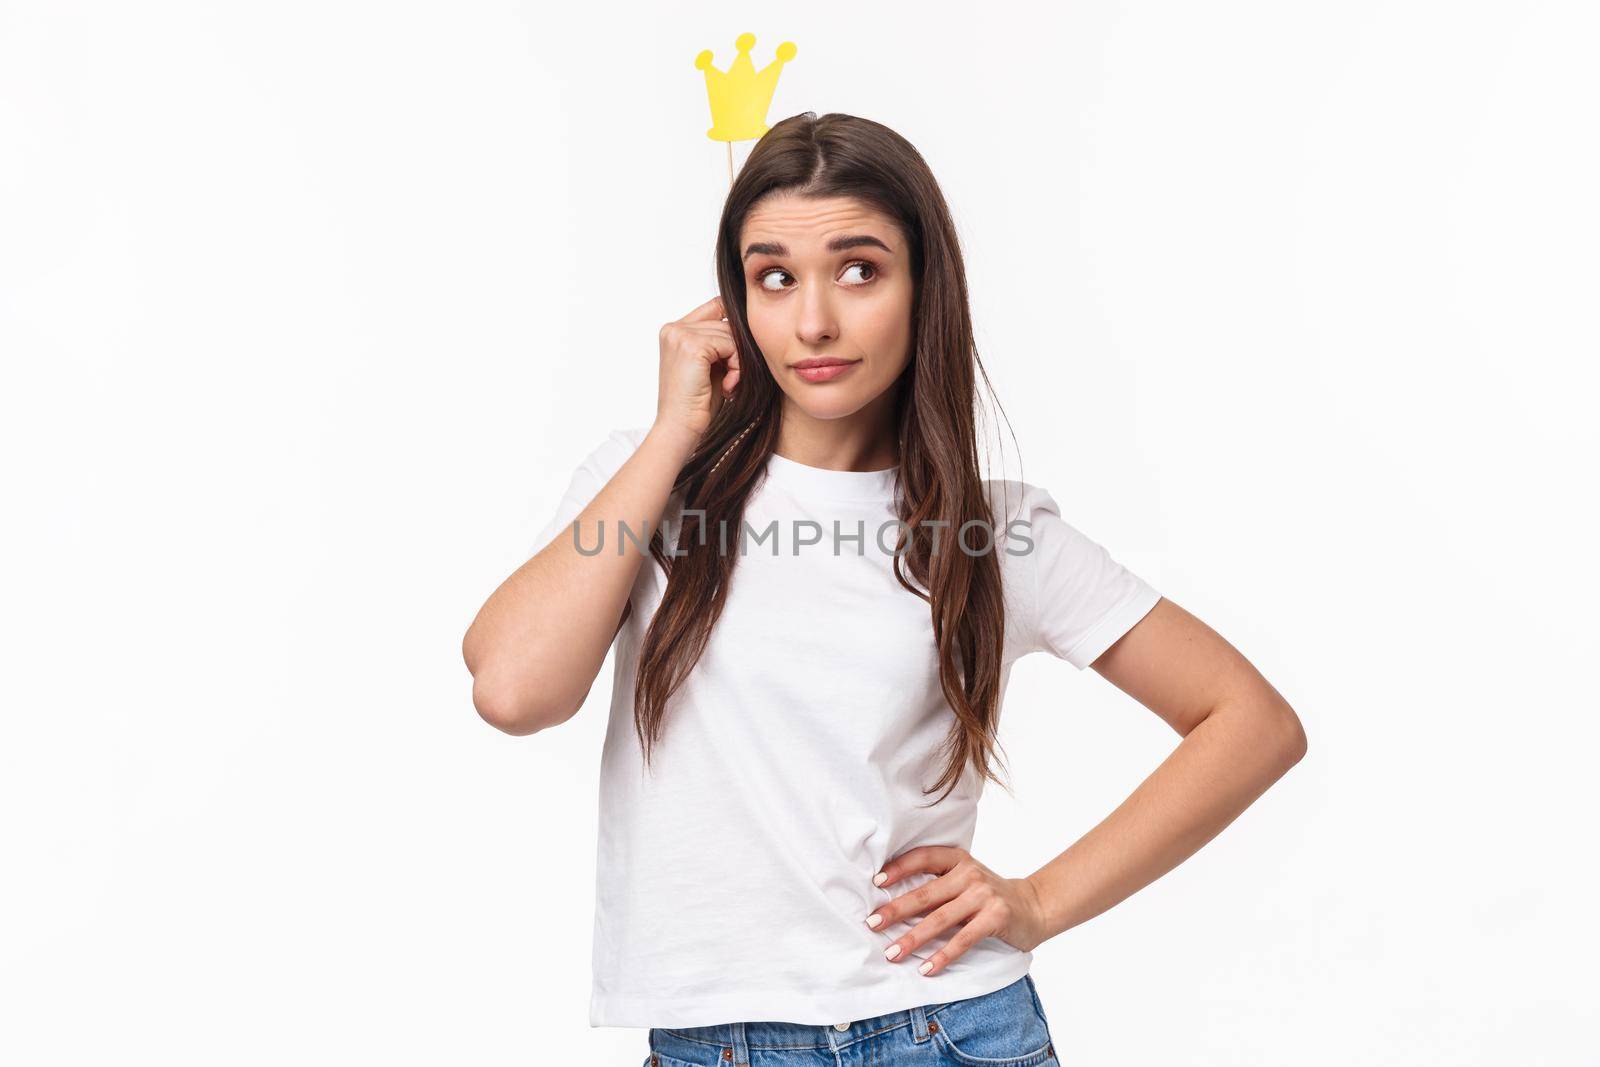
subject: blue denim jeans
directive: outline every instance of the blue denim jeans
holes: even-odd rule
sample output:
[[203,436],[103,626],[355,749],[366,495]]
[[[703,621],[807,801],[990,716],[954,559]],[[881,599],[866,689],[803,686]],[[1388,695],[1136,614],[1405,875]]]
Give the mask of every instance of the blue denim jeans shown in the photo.
[[850,1023],[843,1031],[834,1025],[810,1025],[769,1021],[668,1029],[650,1028],[648,1036],[651,1052],[641,1067],[969,1067],[1059,1067],[1045,1014],[1030,974],[1003,988],[974,998],[925,1005]]

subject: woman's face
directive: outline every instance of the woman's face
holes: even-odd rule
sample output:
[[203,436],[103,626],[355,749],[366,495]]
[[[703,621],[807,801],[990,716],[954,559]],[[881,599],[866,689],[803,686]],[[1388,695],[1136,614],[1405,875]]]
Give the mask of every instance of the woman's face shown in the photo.
[[[913,283],[909,250],[894,220],[850,197],[805,198],[781,192],[765,198],[748,213],[739,240],[746,286],[746,318],[771,374],[787,397],[787,406],[816,419],[837,419],[855,414],[890,389],[910,359]],[[807,368],[818,361],[836,363],[834,367]]]

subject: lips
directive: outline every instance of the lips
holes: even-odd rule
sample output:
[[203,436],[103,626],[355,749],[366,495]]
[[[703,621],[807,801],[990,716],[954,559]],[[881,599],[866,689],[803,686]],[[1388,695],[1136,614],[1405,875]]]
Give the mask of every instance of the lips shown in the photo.
[[792,365],[793,372],[804,381],[815,383],[829,381],[849,372],[853,368],[859,364],[860,360],[846,360],[833,357],[819,357],[800,361]]
[[848,360],[836,357],[816,357],[799,361],[791,365],[797,369],[810,369],[829,366],[844,365],[856,362],[855,360]]

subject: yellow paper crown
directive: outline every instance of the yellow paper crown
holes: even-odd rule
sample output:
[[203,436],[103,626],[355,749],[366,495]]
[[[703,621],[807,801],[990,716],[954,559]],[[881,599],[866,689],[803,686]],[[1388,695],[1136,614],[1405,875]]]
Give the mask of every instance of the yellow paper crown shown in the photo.
[[704,72],[713,125],[706,133],[709,138],[727,142],[760,138],[769,130],[766,117],[783,65],[796,56],[797,50],[793,42],[785,42],[778,47],[775,59],[759,72],[755,70],[749,54],[756,40],[753,33],[743,33],[735,41],[739,53],[726,72],[712,67],[713,53],[707,48],[695,58],[695,67]]

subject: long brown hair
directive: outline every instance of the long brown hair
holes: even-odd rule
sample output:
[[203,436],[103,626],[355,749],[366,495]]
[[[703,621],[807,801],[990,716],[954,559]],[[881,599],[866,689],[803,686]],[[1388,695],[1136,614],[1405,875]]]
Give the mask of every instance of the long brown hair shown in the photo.
[[[747,215],[762,197],[781,191],[806,197],[853,197],[895,219],[909,247],[914,282],[911,360],[891,389],[899,446],[899,485],[894,507],[903,525],[893,567],[900,586],[929,602],[942,690],[957,719],[944,745],[946,768],[933,789],[956,786],[969,760],[984,778],[1006,784],[993,774],[1005,616],[998,551],[950,551],[948,539],[974,519],[995,530],[979,467],[975,426],[975,371],[990,385],[975,348],[963,262],[950,211],[925,160],[908,141],[881,123],[845,114],[804,112],[777,123],[756,143],[727,196],[716,240],[716,269],[724,310],[741,358],[739,388],[714,416],[674,483],[685,510],[674,549],[682,555],[668,555],[661,530],[651,536],[650,553],[667,574],[666,590],[644,636],[635,691],[635,724],[647,765],[670,699],[697,662],[723,609],[738,553],[718,550],[719,538],[701,531],[741,530],[746,499],[757,484],[779,437],[782,393],[767,368],[745,319],[746,286],[738,241]],[[934,554],[930,522],[939,520],[945,539]]]

